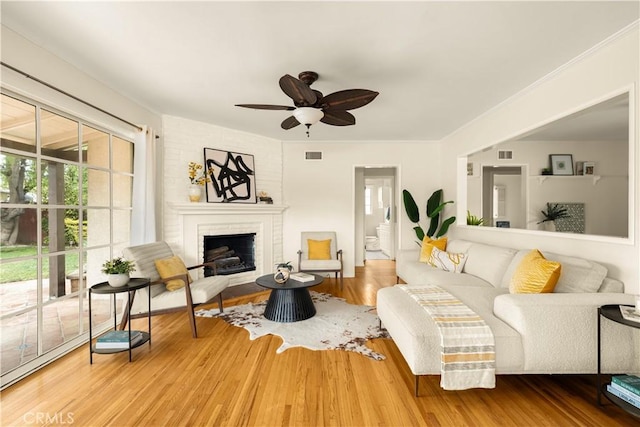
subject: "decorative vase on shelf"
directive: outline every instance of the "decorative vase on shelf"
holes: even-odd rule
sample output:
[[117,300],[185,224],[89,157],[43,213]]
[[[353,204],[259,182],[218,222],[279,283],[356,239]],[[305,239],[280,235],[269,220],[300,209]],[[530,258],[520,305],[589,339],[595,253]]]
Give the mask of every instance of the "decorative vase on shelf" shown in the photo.
[[544,227],[545,231],[554,232],[556,231],[556,225],[555,221],[545,221],[544,223]]
[[199,202],[201,198],[202,194],[202,190],[200,185],[195,184],[191,184],[193,185],[190,185],[188,190],[189,200],[192,202]]
[[127,273],[123,273],[119,274],[109,274],[108,277],[108,282],[110,286],[115,287],[121,287],[125,285],[129,282],[130,278],[129,274]]

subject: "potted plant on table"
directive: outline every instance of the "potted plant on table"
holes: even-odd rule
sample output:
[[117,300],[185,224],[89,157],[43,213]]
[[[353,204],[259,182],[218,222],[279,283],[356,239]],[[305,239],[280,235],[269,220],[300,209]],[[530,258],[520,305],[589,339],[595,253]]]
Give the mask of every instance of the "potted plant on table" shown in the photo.
[[120,287],[126,285],[129,281],[131,272],[135,271],[135,266],[134,262],[125,259],[121,257],[118,257],[113,259],[105,261],[102,267],[102,273],[107,274],[108,276],[108,284],[114,287]]
[[555,221],[558,219],[571,217],[567,212],[567,208],[559,205],[546,202],[546,209],[541,211],[544,218],[537,223],[545,225],[545,230],[550,231],[556,231],[556,225]]
[[286,282],[289,278],[291,272],[293,268],[290,261],[288,262],[276,263],[276,271],[274,275],[274,281],[277,283],[282,284]]

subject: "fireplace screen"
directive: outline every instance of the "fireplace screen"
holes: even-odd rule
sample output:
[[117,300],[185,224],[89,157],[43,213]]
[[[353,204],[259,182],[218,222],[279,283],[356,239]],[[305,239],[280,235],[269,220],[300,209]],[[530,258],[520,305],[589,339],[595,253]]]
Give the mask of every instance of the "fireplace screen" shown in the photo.
[[[248,271],[256,270],[255,261],[255,239],[256,233],[248,233],[244,234],[204,236],[204,263],[215,262],[216,273],[219,275],[228,275]],[[205,267],[205,276],[210,276],[214,274],[213,269],[209,267]]]

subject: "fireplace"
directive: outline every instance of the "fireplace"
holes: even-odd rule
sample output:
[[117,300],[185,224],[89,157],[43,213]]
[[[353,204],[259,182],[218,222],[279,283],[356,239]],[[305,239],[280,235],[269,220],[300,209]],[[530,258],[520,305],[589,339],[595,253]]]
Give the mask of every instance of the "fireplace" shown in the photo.
[[[203,257],[205,263],[210,262],[215,262],[216,275],[229,275],[243,272],[256,270],[255,242],[256,238],[256,233],[244,233],[242,234],[218,235],[208,235],[204,236],[203,246],[204,250]],[[205,267],[204,276],[210,276],[214,274],[212,267]]]

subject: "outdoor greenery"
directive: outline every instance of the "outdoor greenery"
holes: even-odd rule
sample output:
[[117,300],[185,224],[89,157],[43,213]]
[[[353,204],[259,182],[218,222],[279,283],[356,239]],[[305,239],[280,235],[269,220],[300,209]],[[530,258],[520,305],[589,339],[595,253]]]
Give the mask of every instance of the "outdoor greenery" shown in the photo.
[[[0,265],[0,283],[9,283],[30,280],[35,280],[37,277],[37,251],[37,246],[17,246],[13,247],[3,247],[0,253],[0,259],[3,260],[26,257],[32,257],[34,258],[11,262],[7,262]],[[65,271],[70,272],[79,269],[78,252],[65,253]],[[49,256],[43,256],[43,264],[42,269],[44,278],[48,278],[49,266]]]

